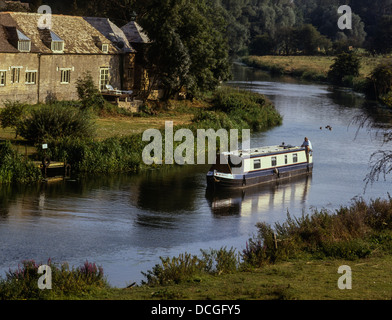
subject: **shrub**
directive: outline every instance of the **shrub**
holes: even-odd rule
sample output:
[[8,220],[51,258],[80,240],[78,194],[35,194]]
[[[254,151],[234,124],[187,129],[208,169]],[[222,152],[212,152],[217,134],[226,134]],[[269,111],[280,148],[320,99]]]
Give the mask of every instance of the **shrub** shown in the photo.
[[0,144],[0,183],[16,183],[14,182],[22,183],[37,182],[41,176],[41,173],[38,167],[37,167],[30,161],[19,154],[12,147],[11,143],[9,141]]
[[91,137],[94,131],[93,123],[91,115],[76,108],[56,104],[51,106],[47,105],[41,106],[40,108],[33,110],[18,124],[18,133],[27,140],[33,142],[44,142],[45,140],[62,138],[67,137],[82,137],[84,138]]
[[205,268],[205,262],[199,259],[196,255],[192,255],[188,253],[184,253],[186,254],[181,254],[177,257],[167,258],[160,257],[161,264],[155,265],[151,271],[150,270],[146,273],[142,272],[142,273],[147,279],[147,283],[151,285],[159,284],[160,285],[171,283],[179,283],[203,272]]
[[77,85],[76,85],[78,96],[80,100],[82,105],[82,109],[95,108],[99,110],[103,108],[105,104],[105,101],[97,87],[96,87],[92,76],[90,72],[87,72],[81,77],[77,81]]
[[33,260],[27,260],[22,262],[22,266],[18,266],[16,270],[9,270],[5,279],[0,278],[0,300],[25,299],[43,300],[52,299],[61,299],[65,297],[81,297],[87,294],[96,288],[102,288],[107,286],[107,282],[104,276],[103,269],[97,266],[93,263],[86,261],[84,265],[78,268],[69,268],[68,264],[57,265],[49,259],[46,264],[51,268],[52,282],[52,290],[43,290],[38,288],[38,280],[42,275],[38,274],[38,269],[40,265]]
[[392,60],[390,59],[379,64],[372,72],[368,80],[369,84],[368,96],[372,98],[381,98],[382,101],[391,107],[390,98],[390,94],[392,87]]
[[360,59],[353,53],[347,53],[345,52],[340,54],[335,58],[335,62],[332,64],[328,73],[328,78],[332,83],[340,85],[344,84],[342,79],[348,76],[356,77],[359,76],[360,63]]
[[192,255],[188,253],[181,254],[177,257],[167,258],[160,257],[161,263],[154,266],[152,270],[147,271],[146,273],[142,272],[143,275],[147,278],[147,282],[142,281],[150,285],[163,285],[171,283],[178,283],[183,282],[204,274],[219,274],[235,272],[239,266],[239,258],[234,249],[226,250],[226,248],[222,248],[218,250],[212,249],[208,251],[201,250],[203,256]]
[[[142,162],[141,159],[144,143],[139,134],[127,137],[113,137],[102,141],[98,141],[91,139],[72,138],[68,137],[55,140],[47,140],[49,149],[45,150],[45,154],[52,159],[56,159],[60,161],[64,161],[72,165],[73,170],[83,173],[104,173],[127,172],[137,172]],[[39,156],[41,159],[44,155],[44,152],[39,148]]]
[[[4,128],[10,127],[11,128],[17,129],[18,126],[26,109],[27,105],[19,102],[17,101],[15,102],[7,101],[4,108],[0,110],[0,117],[1,127]],[[15,133],[18,134],[18,132]]]
[[[273,263],[277,261],[290,259],[305,255],[309,255],[315,258],[322,258],[326,257],[348,259],[355,259],[367,257],[375,251],[390,252],[392,245],[392,199],[385,200],[377,199],[366,203],[361,199],[354,201],[350,207],[342,207],[334,213],[323,210],[319,211],[315,210],[311,215],[303,215],[297,218],[288,217],[284,223],[276,223],[274,228],[264,223],[257,224],[258,235],[250,240],[242,254],[244,263],[253,266],[260,266],[266,263]],[[275,233],[277,241],[275,244],[274,235]]]

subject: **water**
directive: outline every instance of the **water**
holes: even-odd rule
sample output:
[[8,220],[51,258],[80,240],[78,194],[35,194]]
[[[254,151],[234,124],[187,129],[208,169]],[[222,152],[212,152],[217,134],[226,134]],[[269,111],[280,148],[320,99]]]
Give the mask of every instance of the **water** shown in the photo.
[[[159,256],[174,256],[184,252],[199,254],[201,249],[232,247],[242,250],[247,240],[257,232],[255,223],[263,221],[271,224],[284,221],[289,211],[291,215],[300,215],[315,208],[333,210],[349,203],[355,196],[367,199],[386,196],[390,189],[390,181],[381,181],[369,186],[364,194],[364,179],[369,170],[369,158],[372,153],[383,147],[380,139],[374,136],[375,129],[357,131],[358,126],[352,123],[354,118],[363,115],[369,115],[369,110],[363,107],[367,102],[359,95],[343,90],[337,90],[325,85],[306,84],[290,79],[272,79],[262,73],[236,65],[235,70],[235,80],[230,85],[263,93],[272,101],[284,118],[283,125],[266,132],[252,135],[252,147],[282,143],[299,145],[307,135],[313,144],[315,165],[313,175],[308,178],[301,178],[279,185],[257,187],[244,191],[211,194],[206,192],[205,176],[208,166],[191,166],[169,170],[151,171],[136,175],[95,176],[88,179],[29,187],[17,186],[0,188],[0,270],[3,274],[10,268],[15,269],[22,260],[31,259],[44,263],[49,258],[58,263],[67,262],[72,266],[79,266],[87,260],[102,266],[111,285],[121,287],[145,279],[141,272],[149,270],[160,261]],[[374,118],[380,125],[390,121],[382,114]],[[332,131],[324,129],[326,125],[331,125]]]

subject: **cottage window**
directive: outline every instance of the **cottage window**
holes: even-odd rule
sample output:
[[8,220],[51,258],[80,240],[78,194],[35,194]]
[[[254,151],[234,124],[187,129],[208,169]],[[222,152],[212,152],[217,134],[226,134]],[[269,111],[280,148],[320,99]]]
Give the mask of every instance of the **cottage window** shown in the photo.
[[271,157],[271,166],[273,167],[277,166],[277,157]]
[[37,71],[26,71],[26,79],[25,83],[28,84],[36,84],[37,75]]
[[103,44],[102,47],[102,52],[104,53],[108,53],[109,49],[109,45],[107,44]]
[[52,51],[56,53],[63,53],[64,49],[64,42],[62,41],[52,41],[51,48]]
[[60,69],[61,73],[61,84],[68,84],[70,83],[71,73],[71,69]]
[[108,85],[110,84],[109,79],[109,68],[101,68],[100,71],[100,90],[103,91],[106,89],[106,85]]
[[297,163],[298,161],[298,154],[294,153],[296,154],[293,154],[293,163]]
[[253,161],[253,166],[255,170],[258,169],[262,168],[261,167],[261,160],[259,159]]
[[20,71],[21,67],[11,67],[11,83],[19,83],[20,79]]
[[21,52],[30,52],[31,50],[31,41],[29,40],[22,40],[18,41],[18,50]]
[[6,84],[6,71],[0,71],[0,86],[5,86]]

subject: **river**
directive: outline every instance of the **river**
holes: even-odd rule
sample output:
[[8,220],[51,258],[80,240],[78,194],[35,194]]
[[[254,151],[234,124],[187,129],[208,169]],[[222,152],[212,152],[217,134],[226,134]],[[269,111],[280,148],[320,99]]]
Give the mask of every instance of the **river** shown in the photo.
[[[241,250],[245,247],[246,241],[257,232],[256,223],[263,221],[271,224],[284,221],[288,212],[293,216],[309,213],[315,208],[333,210],[350,203],[355,197],[362,197],[367,200],[379,197],[386,198],[390,189],[390,181],[381,180],[365,188],[364,178],[369,171],[369,159],[371,154],[383,147],[381,139],[375,136],[376,129],[363,129],[358,131],[358,125],[352,122],[357,116],[369,116],[368,103],[363,97],[348,90],[333,88],[329,85],[304,83],[290,78],[272,78],[262,72],[235,64],[234,80],[229,85],[262,93],[270,99],[284,118],[282,125],[266,132],[252,134],[251,147],[284,143],[296,145],[301,144],[305,136],[309,137],[314,149],[314,171],[311,177],[298,179],[278,185],[258,187],[242,192],[210,194],[206,192],[206,166],[191,166],[159,171],[150,171],[135,175],[96,176],[91,178],[30,187],[26,186],[2,186],[0,190],[0,270],[3,277],[9,268],[14,269],[26,258],[44,263],[50,258],[57,263],[67,262],[72,266],[80,266],[87,260],[102,266],[111,286],[122,287],[145,279],[141,272],[149,270],[160,261],[159,256],[175,256],[184,252],[199,254],[201,249],[231,247]],[[372,120],[381,125],[390,121],[388,117],[379,114]],[[333,130],[324,129],[328,124]]]

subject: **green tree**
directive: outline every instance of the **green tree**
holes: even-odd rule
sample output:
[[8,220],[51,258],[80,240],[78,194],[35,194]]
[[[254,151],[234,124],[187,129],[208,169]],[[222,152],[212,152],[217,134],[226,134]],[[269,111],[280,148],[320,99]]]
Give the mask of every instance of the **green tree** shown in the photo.
[[249,51],[251,55],[257,55],[259,56],[272,54],[274,53],[275,43],[271,37],[267,34],[262,34],[264,35],[259,35],[254,38],[251,43],[249,47]]
[[297,29],[296,34],[296,40],[298,49],[305,55],[313,55],[318,54],[321,49],[327,49],[331,46],[331,42],[325,36],[321,35],[319,31],[311,24],[304,24],[301,28]]
[[390,59],[384,61],[378,65],[376,67],[372,72],[369,78],[370,83],[369,87],[373,90],[370,93],[371,98],[382,99],[382,100],[387,99],[383,102],[387,102],[388,106],[392,106],[390,99],[390,95],[392,88],[392,60]]
[[347,53],[345,52],[340,54],[336,57],[333,65],[331,66],[328,74],[328,78],[335,84],[342,85],[345,77],[349,76],[356,77],[359,75],[360,63],[360,59],[353,53]]
[[201,91],[214,89],[223,81],[227,80],[230,75],[230,67],[227,40],[224,35],[226,24],[221,6],[215,6],[207,0],[190,1],[186,0],[150,0],[147,4],[146,13],[138,20],[152,41],[147,54],[147,68],[156,76],[165,92],[164,98],[168,99],[184,88],[194,95]]

